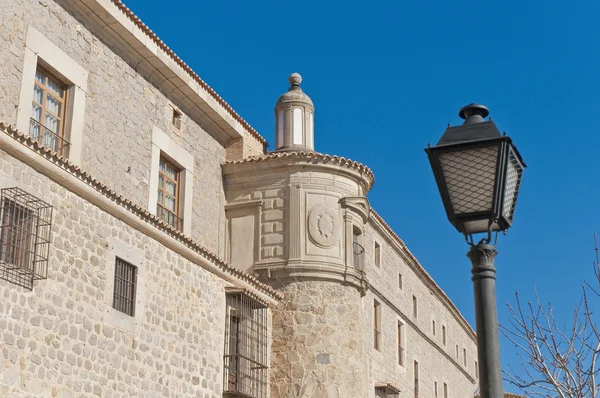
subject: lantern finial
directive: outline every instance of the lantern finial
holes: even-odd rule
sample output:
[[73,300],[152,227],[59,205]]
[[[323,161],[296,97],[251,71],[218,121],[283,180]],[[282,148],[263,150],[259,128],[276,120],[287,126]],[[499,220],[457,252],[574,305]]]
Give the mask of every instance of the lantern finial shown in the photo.
[[472,103],[461,108],[459,112],[459,116],[463,119],[465,119],[463,125],[467,125],[484,122],[484,118],[489,115],[489,111],[486,106],[474,103]]

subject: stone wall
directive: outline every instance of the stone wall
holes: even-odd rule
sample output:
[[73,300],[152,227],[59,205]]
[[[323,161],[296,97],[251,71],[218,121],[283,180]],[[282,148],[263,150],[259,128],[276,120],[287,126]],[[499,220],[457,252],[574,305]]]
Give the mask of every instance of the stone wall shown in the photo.
[[317,281],[299,281],[274,286],[286,296],[273,311],[273,329],[271,383],[271,398],[305,398],[364,397],[368,396],[367,362],[363,348],[364,322],[362,315],[360,295],[357,289],[347,287],[336,283]]
[[[4,152],[0,150],[0,187],[18,186],[53,205],[54,210],[48,279],[36,282],[32,292],[5,281],[0,282],[0,397],[56,396],[65,397],[193,396],[220,397],[222,392],[223,350],[225,322],[225,304],[224,281],[60,186]],[[137,257],[138,275],[138,292],[135,317],[129,317],[112,309],[113,266],[115,255]]]
[[[17,108],[23,71],[26,35],[29,24],[42,32],[46,37],[89,73],[86,97],[81,166],[99,179],[139,205],[148,206],[152,133],[154,125],[170,136],[173,141],[191,154],[195,160],[192,229],[193,237],[209,248],[222,254],[224,237],[223,190],[220,165],[225,160],[226,148],[211,136],[198,122],[189,118],[183,109],[183,128],[179,135],[171,130],[170,100],[132,66],[128,64],[113,51],[114,43],[103,42],[60,5],[51,0],[0,0],[0,7],[3,11],[0,17],[0,58],[3,66],[0,71],[0,120],[15,125],[17,118]],[[264,153],[260,142],[248,134],[235,156],[244,156]],[[68,6],[68,1],[60,1]]]
[[[448,307],[452,305],[449,300],[438,297],[433,288],[423,281],[415,270],[398,251],[398,242],[382,232],[381,224],[371,216],[364,240],[366,273],[371,287],[363,302],[365,321],[369,327],[365,337],[371,365],[370,372],[371,380],[385,382],[404,387],[400,397],[411,397],[414,389],[414,361],[419,362],[420,393],[426,397],[433,397],[435,381],[438,387],[438,396],[443,397],[443,386],[445,382],[448,386],[449,396],[472,396],[476,386],[475,362],[477,358],[476,342],[468,326],[458,320]],[[373,311],[374,299],[381,303],[381,319],[382,333],[380,350],[373,349]],[[403,367],[398,363],[398,320],[404,324],[405,338],[405,354]],[[379,243],[381,256],[380,266],[375,265],[375,242]],[[413,313],[413,295],[417,300],[417,317]],[[467,361],[465,366],[463,360],[463,348],[467,353]],[[446,329],[446,344],[444,344],[442,326]],[[399,284],[399,274],[402,274],[402,289]],[[459,348],[459,357],[456,356],[456,344]],[[435,336],[433,332],[433,321],[435,321]]]

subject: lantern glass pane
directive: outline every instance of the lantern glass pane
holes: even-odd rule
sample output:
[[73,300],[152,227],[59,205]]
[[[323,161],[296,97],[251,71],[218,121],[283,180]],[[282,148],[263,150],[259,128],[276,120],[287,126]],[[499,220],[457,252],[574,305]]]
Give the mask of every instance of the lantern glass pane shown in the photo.
[[483,147],[440,153],[439,158],[443,175],[450,199],[455,215],[482,212],[488,212],[492,210],[497,164],[498,146]]
[[512,223],[519,188],[523,171],[523,167],[512,148],[510,148],[507,165],[505,189],[503,200],[503,208],[502,215],[508,222]]

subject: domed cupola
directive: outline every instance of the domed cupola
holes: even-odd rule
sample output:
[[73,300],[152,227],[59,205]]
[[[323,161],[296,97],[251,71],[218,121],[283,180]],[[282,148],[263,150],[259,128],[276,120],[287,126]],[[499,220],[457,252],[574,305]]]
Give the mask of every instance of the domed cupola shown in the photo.
[[275,107],[276,129],[276,151],[314,151],[314,107],[311,99],[304,93],[300,87],[302,77],[298,73],[294,73],[289,76],[288,80],[291,86],[288,91],[279,97]]

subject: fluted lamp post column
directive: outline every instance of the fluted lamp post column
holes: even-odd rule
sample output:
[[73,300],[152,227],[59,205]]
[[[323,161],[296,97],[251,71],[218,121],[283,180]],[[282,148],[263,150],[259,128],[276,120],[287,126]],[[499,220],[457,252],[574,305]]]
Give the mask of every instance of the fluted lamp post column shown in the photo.
[[[460,109],[459,116],[465,120],[461,126],[448,127],[437,144],[426,149],[449,221],[465,238],[471,247],[467,254],[472,264],[472,278],[474,289],[480,392],[481,398],[502,398],[503,394],[499,344],[495,281],[496,275],[494,260],[497,253],[492,238],[494,232],[507,231],[512,224],[516,202],[525,165],[519,153],[509,137],[499,131],[493,121],[484,119],[490,113],[484,105],[470,104]],[[477,244],[473,242],[476,234],[484,234]]]

